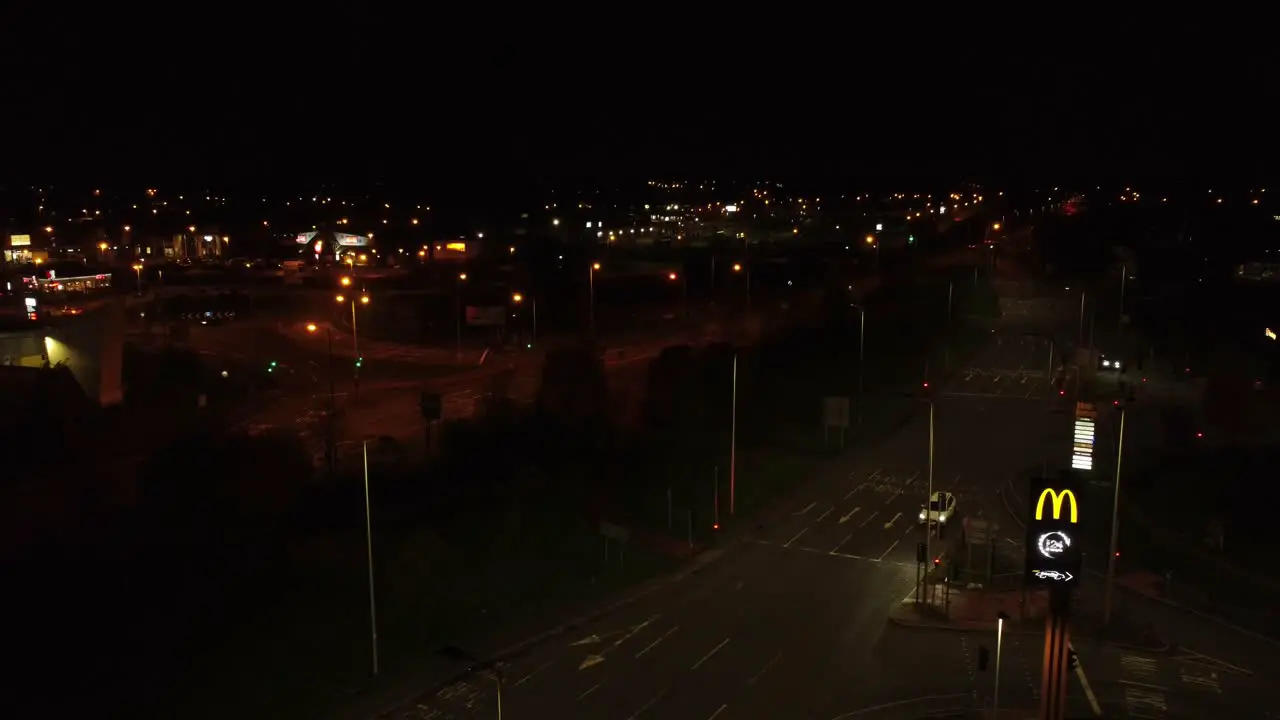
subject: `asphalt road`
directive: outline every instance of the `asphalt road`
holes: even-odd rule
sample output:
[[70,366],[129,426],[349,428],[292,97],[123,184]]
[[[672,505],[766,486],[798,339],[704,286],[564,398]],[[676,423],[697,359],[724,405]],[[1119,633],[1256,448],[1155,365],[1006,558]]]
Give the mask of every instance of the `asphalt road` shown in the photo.
[[[965,704],[978,692],[971,675],[949,671],[967,658],[957,639],[921,642],[916,632],[887,624],[888,612],[914,591],[916,543],[924,538],[916,517],[928,491],[928,409],[923,410],[882,444],[848,456],[845,470],[813,484],[770,523],[723,547],[721,556],[699,572],[674,581],[603,620],[536,649],[505,667],[504,711],[522,716],[604,718],[832,718],[861,708],[926,696],[952,698]],[[997,372],[1025,366],[1048,353],[1031,340],[994,334],[992,343],[974,362],[992,378],[981,383],[959,376],[936,396],[934,489],[957,493],[960,513],[995,513],[995,491],[1009,472],[1040,460],[1046,446],[1044,378],[993,379]],[[383,716],[390,718],[452,718],[495,717],[496,682],[478,675]]]

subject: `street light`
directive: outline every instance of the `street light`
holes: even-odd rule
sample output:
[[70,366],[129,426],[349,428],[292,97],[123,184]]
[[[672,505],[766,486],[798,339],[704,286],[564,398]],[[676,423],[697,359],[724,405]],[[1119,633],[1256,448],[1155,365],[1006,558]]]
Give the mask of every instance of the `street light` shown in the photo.
[[859,352],[858,375],[858,422],[860,426],[862,422],[863,391],[864,383],[865,347],[865,306],[857,304],[852,305],[858,310],[860,315],[859,330]]
[[994,682],[993,705],[994,714],[998,715],[999,707],[999,696],[1002,646],[1003,628],[1005,621],[1009,617],[1002,611],[998,613],[997,638],[997,647],[996,666]]
[[[536,298],[530,298],[531,302],[532,318],[532,325],[531,336],[529,346],[536,344],[537,334],[537,307]],[[525,298],[523,294],[517,292],[512,294],[512,302],[515,304],[522,304]]]
[[371,509],[369,487],[369,479],[367,441],[362,446],[363,452],[365,512],[370,610],[372,657],[372,669],[375,676],[379,674],[379,660],[377,630],[376,605],[374,586],[374,573],[371,522]]
[[[327,462],[331,471],[333,467],[335,402],[335,384],[333,362],[332,327],[326,325],[327,353],[327,368],[329,389],[328,394],[327,440],[326,453]],[[307,323],[306,328],[307,332],[313,334],[317,333],[319,328],[316,323]]]
[[1121,410],[1114,483],[1113,513],[1111,526],[1110,549],[1108,560],[1104,607],[1104,627],[1109,626],[1112,603],[1112,596],[1116,564],[1119,520],[1118,507],[1120,492],[1121,468],[1125,427],[1126,406],[1122,403]]
[[343,287],[349,287],[352,283],[352,279],[348,276],[342,276],[339,281],[340,285]]
[[[359,372],[362,362],[362,358],[359,353],[358,336],[358,327],[356,314],[357,300],[354,296],[350,298],[351,316],[351,324],[353,340],[353,351],[356,359],[353,373],[354,387],[355,391],[358,392],[359,386]],[[369,295],[362,293],[359,297],[359,303],[362,305],[368,305],[370,301]],[[336,296],[337,303],[342,304],[349,299],[345,296],[340,294]]]
[[740,263],[735,263],[732,267],[733,272],[737,273],[741,272],[745,272],[746,286],[746,296],[748,309],[750,308],[751,296],[751,275],[750,268],[745,266]]
[[141,271],[144,265],[140,262],[132,265],[132,267],[135,271],[137,279],[137,292],[139,296],[142,294],[142,288]]
[[866,244],[873,246],[875,253],[875,258],[877,266],[878,266],[880,258],[880,245],[875,235],[869,234],[865,238]]
[[455,285],[455,313],[456,335],[456,359],[459,364],[462,360],[462,320],[461,291],[462,283],[467,280],[468,275],[464,272],[458,275]]
[[594,335],[595,331],[594,298],[594,276],[601,268],[601,264],[597,262],[591,264],[589,271],[589,316],[590,330]]
[[679,273],[673,271],[668,273],[667,279],[672,282],[680,281],[682,294],[681,297],[681,306],[682,314],[687,314],[687,278]]

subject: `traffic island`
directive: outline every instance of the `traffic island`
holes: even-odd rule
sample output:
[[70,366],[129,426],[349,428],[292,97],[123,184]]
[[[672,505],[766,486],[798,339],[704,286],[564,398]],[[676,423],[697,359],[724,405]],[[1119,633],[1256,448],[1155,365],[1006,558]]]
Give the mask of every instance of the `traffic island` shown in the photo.
[[[1000,615],[1007,617],[1004,631],[1031,635],[1044,634],[1044,623],[1049,611],[1049,599],[1047,590],[1024,591],[979,589],[937,583],[926,586],[924,598],[918,603],[913,593],[895,607],[889,613],[889,621],[899,626],[970,632],[996,632]],[[1076,640],[1098,640],[1121,646],[1157,652],[1168,649],[1168,644],[1159,639],[1148,625],[1129,617],[1117,617],[1105,631],[1099,615],[1094,611],[1089,598],[1082,598],[1071,620],[1073,636]]]

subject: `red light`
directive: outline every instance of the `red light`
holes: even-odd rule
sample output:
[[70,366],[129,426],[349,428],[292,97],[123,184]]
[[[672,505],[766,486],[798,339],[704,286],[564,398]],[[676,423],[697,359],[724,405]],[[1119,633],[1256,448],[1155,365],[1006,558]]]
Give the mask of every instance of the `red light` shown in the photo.
[[1201,432],[1197,432],[1196,435],[1197,438],[1203,438],[1203,433]]
[[714,524],[713,525],[713,530],[718,530],[720,526],[718,525],[720,524],[716,523]]
[[1118,551],[1115,552],[1115,557],[1119,558],[1121,553]]
[[923,387],[927,389],[929,387],[929,383],[927,381],[923,383]]
[[1145,383],[1147,382],[1147,378],[1143,377],[1145,378],[1142,378],[1142,382]]
[[940,557],[935,557],[934,562],[934,566],[940,565],[941,559]]
[[1120,401],[1116,400],[1114,402],[1113,400],[1113,405],[1118,407],[1120,403],[1118,402]]
[[1060,396],[1064,396],[1065,395],[1065,391],[1064,390],[1060,390],[1059,393]]

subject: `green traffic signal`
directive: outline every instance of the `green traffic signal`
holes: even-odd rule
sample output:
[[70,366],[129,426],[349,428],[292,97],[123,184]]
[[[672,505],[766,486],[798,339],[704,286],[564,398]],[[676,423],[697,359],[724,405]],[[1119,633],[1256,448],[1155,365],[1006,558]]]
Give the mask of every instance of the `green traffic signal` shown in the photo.
[[271,361],[268,368],[267,369],[268,372],[273,372],[274,370],[277,366],[277,362],[275,361]]
[[914,244],[915,240],[914,235],[909,235],[908,240],[908,244]]

